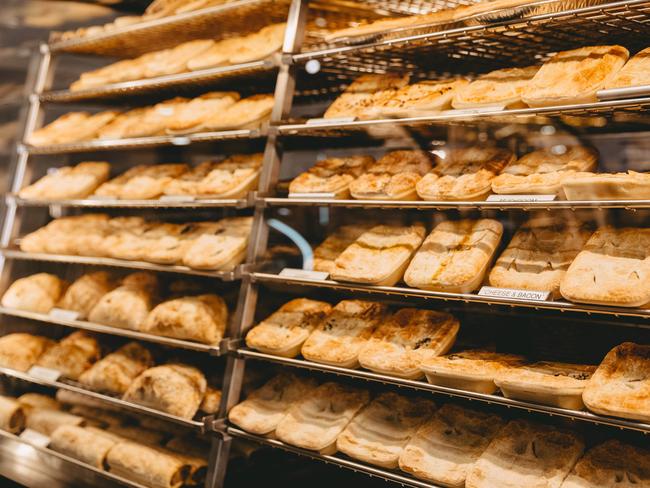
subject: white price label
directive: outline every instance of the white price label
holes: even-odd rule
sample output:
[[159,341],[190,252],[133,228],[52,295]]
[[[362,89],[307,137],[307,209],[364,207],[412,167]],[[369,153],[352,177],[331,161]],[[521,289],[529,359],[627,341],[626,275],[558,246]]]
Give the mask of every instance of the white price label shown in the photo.
[[325,125],[347,123],[354,122],[356,119],[356,117],[336,117],[332,118],[312,118],[307,120],[306,123],[308,125]]
[[525,203],[544,202],[548,202],[556,200],[556,195],[552,194],[513,194],[511,195],[489,195],[487,199],[488,202],[520,202]]
[[447,115],[460,115],[458,116],[467,115],[474,115],[484,113],[498,112],[506,109],[506,105],[495,105],[493,106],[479,107],[464,109],[452,109],[443,111],[442,114]]
[[60,371],[54,369],[38,366],[33,366],[29,369],[28,374],[33,377],[39,379],[52,382],[58,380],[61,375]]
[[484,296],[498,298],[506,298],[521,299],[539,301],[546,301],[551,293],[547,291],[524,290],[520,289],[500,288],[487,286],[483,286],[478,293],[479,296]]
[[335,199],[335,194],[331,192],[316,192],[312,193],[304,192],[297,192],[293,193],[289,193],[288,198],[302,198],[325,199]]
[[19,437],[23,440],[31,444],[41,447],[46,447],[50,444],[50,439],[49,437],[34,430],[27,428],[21,433]]
[[292,278],[305,279],[318,280],[320,281],[328,279],[329,273],[325,272],[309,270],[290,268],[284,268],[279,275],[285,277]]
[[159,197],[159,200],[165,202],[194,202],[196,199],[196,197],[192,195],[164,195]]
[[72,321],[77,320],[79,316],[79,312],[75,311],[58,308],[54,308],[50,310],[49,315],[51,318],[59,320]]

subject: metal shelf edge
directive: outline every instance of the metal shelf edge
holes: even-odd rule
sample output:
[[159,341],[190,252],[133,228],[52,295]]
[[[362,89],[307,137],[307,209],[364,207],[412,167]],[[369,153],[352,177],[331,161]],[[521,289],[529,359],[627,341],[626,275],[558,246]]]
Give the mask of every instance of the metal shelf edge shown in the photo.
[[72,207],[100,208],[104,207],[115,208],[212,208],[226,207],[245,208],[251,206],[250,198],[236,199],[197,199],[189,201],[180,201],[155,199],[147,200],[94,199],[90,198],[82,199],[53,200],[41,199],[25,199],[11,193],[6,196],[7,200],[12,202],[19,206],[26,207],[47,207],[51,206]]

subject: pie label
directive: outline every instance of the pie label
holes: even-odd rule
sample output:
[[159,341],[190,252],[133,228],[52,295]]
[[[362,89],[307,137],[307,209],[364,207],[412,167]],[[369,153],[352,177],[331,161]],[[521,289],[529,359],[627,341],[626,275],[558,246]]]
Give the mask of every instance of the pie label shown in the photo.
[[86,198],[89,200],[106,201],[110,201],[115,200],[115,197],[107,195],[91,195]]
[[303,198],[324,199],[334,199],[336,195],[332,192],[295,192],[293,193],[289,193],[288,198]]
[[483,113],[487,113],[504,111],[507,107],[504,105],[490,105],[492,106],[479,107],[463,109],[454,109],[446,110],[441,113],[444,115],[454,115],[452,116],[461,115],[473,115]]
[[19,435],[21,439],[29,443],[43,448],[48,446],[50,442],[50,438],[43,434],[34,430],[27,428]]
[[61,372],[57,370],[40,366],[32,366],[27,373],[35,378],[43,380],[50,382],[54,382],[58,380],[61,375]]
[[477,295],[482,296],[498,298],[507,298],[528,300],[541,301],[547,301],[550,294],[550,291],[541,291],[517,289],[502,288],[487,286],[482,286]]
[[312,118],[307,120],[305,125],[323,125],[338,124],[354,122],[357,118],[353,116],[343,117],[321,118]]
[[320,281],[328,279],[329,273],[327,272],[317,271],[292,268],[284,268],[279,275],[288,278],[307,279]]
[[196,200],[196,197],[192,195],[164,195],[159,197],[160,202],[192,202]]
[[518,194],[520,195],[514,194],[510,195],[488,195],[486,202],[521,202],[525,203],[544,202],[548,202],[553,201],[557,198],[555,194]]
[[49,311],[49,316],[54,319],[58,320],[73,321],[77,320],[79,316],[79,312],[75,311],[58,308],[54,308]]

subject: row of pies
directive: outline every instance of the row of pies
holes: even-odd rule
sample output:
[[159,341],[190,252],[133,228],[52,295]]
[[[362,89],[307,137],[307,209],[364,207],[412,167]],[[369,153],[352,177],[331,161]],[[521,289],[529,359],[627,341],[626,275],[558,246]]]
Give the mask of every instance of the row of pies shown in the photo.
[[617,45],[585,47],[557,53],[541,66],[502,69],[485,74],[472,81],[463,78],[441,81],[429,80],[419,81],[409,84],[409,76],[394,74],[360,76],[332,103],[324,114],[324,118],[353,117],[361,119],[410,116],[449,109],[492,108],[505,108],[538,107],[596,102],[598,90],[650,84],[649,48],[642,51],[628,61],[629,53],[626,48]]
[[591,173],[597,167],[597,154],[594,150],[580,146],[557,146],[533,151],[517,159],[511,151],[494,147],[476,147],[436,151],[436,155],[416,150],[401,150],[389,152],[376,161],[372,156],[364,155],[324,159],[292,180],[289,185],[289,197],[329,194],[336,199],[357,199],[407,201],[420,199],[430,201],[482,201],[490,194],[540,194],[553,195],[571,200],[614,199],[642,199],[650,197],[650,174],[633,172],[610,174]]
[[314,270],[327,272],[333,280],[391,287],[402,280],[410,287],[449,293],[471,293],[486,282],[496,287],[548,292],[554,297],[561,297],[575,302],[626,307],[640,307],[650,303],[650,229],[603,226],[592,233],[588,225],[571,218],[553,217],[547,214],[534,216],[517,230],[510,242],[489,271],[503,233],[502,223],[492,219],[466,219],[440,222],[425,239],[425,226],[418,224],[409,226],[356,224],[342,226],[314,249]]
[[281,23],[267,26],[255,33],[244,36],[238,36],[219,41],[208,39],[195,40],[183,43],[173,48],[150,52],[134,59],[122,60],[101,68],[82,74],[78,81],[71,84],[71,91],[87,90],[109,84],[151,78],[228,65],[246,63],[266,58],[281,48],[286,24]]
[[595,446],[585,452],[585,442],[581,435],[571,430],[519,419],[507,421],[497,415],[466,408],[449,403],[437,408],[433,401],[420,398],[409,398],[393,393],[380,393],[372,399],[368,391],[330,382],[319,385],[313,380],[284,374],[272,379],[228,412],[230,422],[251,433],[272,437],[291,445],[325,454],[332,454],[338,451],[360,461],[390,469],[398,468],[418,478],[444,486],[474,488],[520,488],[524,487],[601,488],[605,486],[618,486],[619,480],[631,480],[625,486],[650,486],[650,451],[613,440]]
[[137,165],[109,181],[111,166],[106,162],[82,162],[73,167],[67,166],[50,171],[44,176],[32,184],[20,190],[19,197],[26,199],[44,199],[57,200],[93,197],[103,199],[141,200],[159,198],[163,196],[190,196],[200,198],[242,198],[251,190],[256,188],[262,163],[262,153],[234,155],[220,161],[205,161],[193,168],[186,164]]
[[219,407],[222,392],[209,386],[203,373],[195,367],[181,363],[171,363],[155,366],[151,351],[136,342],[130,342],[101,358],[102,347],[95,338],[81,331],[77,331],[57,342],[46,337],[23,333],[13,333],[0,337],[0,366],[22,372],[28,371],[32,366],[40,366],[58,371],[63,378],[75,381],[88,389],[110,395],[119,396],[126,401],[158,410],[185,419],[192,419],[199,410],[208,414],[215,413]]
[[182,264],[196,269],[211,270],[231,270],[243,261],[245,257],[252,221],[252,217],[233,217],[214,222],[196,222],[184,224],[166,223],[145,220],[141,217],[121,217],[111,218],[105,214],[84,214],[84,215],[55,219],[43,227],[23,237],[20,241],[20,250],[27,252],[84,256],[105,257],[128,260],[136,260],[169,265]]
[[83,274],[70,285],[56,276],[48,273],[39,273],[19,279],[12,283],[0,300],[3,307],[45,314],[49,313],[54,308],[75,312],[78,319],[151,334],[216,345],[222,338],[229,319],[228,309],[224,300],[220,296],[208,293],[192,296],[182,296],[160,301],[160,286],[155,275],[145,272],[137,272],[120,279],[104,271]]
[[26,393],[16,398],[0,395],[0,429],[17,435],[26,428],[35,431],[49,438],[48,448],[92,466],[145,485],[163,488],[174,488],[183,486],[200,486],[204,481],[207,471],[209,444],[200,438],[190,435],[168,423],[149,417],[142,417],[138,426],[133,418],[121,412],[100,408],[87,398],[65,390],[58,390],[55,398],[37,393]]
[[274,102],[273,96],[261,94],[241,99],[237,92],[210,92],[192,99],[177,97],[151,106],[135,108],[124,112],[113,110],[104,111],[92,114],[88,112],[70,112],[61,116],[45,126],[29,134],[25,141],[28,145],[39,146],[73,143],[97,140],[113,140],[163,135],[168,135],[239,129],[256,129],[269,119]]
[[598,368],[594,366],[543,361],[532,363],[521,356],[480,350],[467,350],[445,355],[453,347],[459,328],[459,321],[449,313],[405,308],[390,314],[385,304],[356,300],[343,300],[332,308],[328,303],[301,298],[292,300],[247,332],[246,345],[264,353],[293,358],[301,354],[306,360],[346,368],[362,367],[377,373],[414,380],[426,377],[431,384],[492,395],[498,388],[506,397],[577,410],[586,406],[595,412],[646,421],[650,420],[650,402],[647,394],[650,389],[650,347],[628,343],[615,347],[605,358]]

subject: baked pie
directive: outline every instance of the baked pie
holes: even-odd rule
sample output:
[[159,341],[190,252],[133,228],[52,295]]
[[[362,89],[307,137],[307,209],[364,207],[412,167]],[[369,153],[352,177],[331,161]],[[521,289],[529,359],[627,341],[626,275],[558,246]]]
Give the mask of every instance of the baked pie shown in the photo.
[[265,122],[269,119],[274,105],[274,99],[273,95],[260,94],[242,99],[233,104],[228,106],[225,110],[215,113],[203,120],[201,124],[193,129],[197,131],[215,131],[241,129],[258,129]]
[[343,300],[337,304],[315,330],[311,334],[304,343],[301,350],[302,354],[306,359],[322,363],[335,365],[348,368],[356,368],[359,364],[358,356],[363,347],[367,344],[375,329],[384,320],[387,309],[385,305],[375,302],[356,300]]
[[82,199],[88,197],[103,183],[108,179],[110,171],[110,164],[106,162],[82,162],[73,167],[69,166],[58,168],[54,171],[47,174],[34,183],[20,190],[18,194],[20,198],[31,200],[38,199],[60,200],[69,199]]
[[129,169],[124,173],[103,184],[96,190],[95,195],[106,197],[112,197],[118,199],[127,199],[140,200],[157,198],[163,194],[166,186],[176,178],[188,171],[189,167],[184,164],[158,164],[156,165],[139,165]]
[[196,269],[223,270],[231,270],[245,259],[252,222],[252,217],[233,217],[220,220],[212,231],[202,235],[192,242],[183,256],[183,264]]
[[562,179],[562,188],[568,200],[623,200],[650,199],[650,173],[640,173],[633,171],[622,173],[607,174],[584,172],[573,173]]
[[522,93],[539,69],[538,65],[522,68],[509,68],[497,70],[481,75],[466,86],[458,88],[455,93],[451,103],[455,109],[461,109],[491,107],[500,108],[511,108],[523,106]]
[[0,367],[3,367],[24,372],[30,369],[43,354],[56,343],[54,341],[46,337],[34,335],[26,333],[12,333],[4,336],[0,337]]
[[81,331],[77,331],[64,338],[59,342],[51,347],[41,355],[36,364],[41,366],[59,371],[62,376],[73,380],[77,380],[81,374],[99,360],[101,356],[100,346],[96,339]]
[[205,120],[216,113],[222,113],[237,102],[241,98],[237,92],[209,92],[191,100],[180,108],[174,119],[170,123],[167,127],[168,133],[182,133],[195,132]]
[[469,293],[477,289],[481,284],[502,236],[503,228],[501,223],[491,219],[448,221],[438,224],[425,240],[413,258],[404,275],[405,282],[412,287],[431,290],[459,293]]
[[499,353],[481,350],[467,350],[445,356],[431,358],[421,362],[421,367],[429,383],[440,386],[487,394],[492,394],[498,389],[494,381],[500,372],[507,368],[523,364],[524,358],[517,355]]
[[25,414],[22,406],[16,399],[5,396],[0,396],[0,429],[11,433],[16,434],[23,430],[25,422]]
[[632,228],[616,228],[605,226],[595,232],[571,264],[561,282],[560,289],[562,296],[568,300],[577,302],[626,307],[640,307],[650,302],[650,229]]
[[259,435],[268,435],[273,433],[279,423],[285,416],[290,407],[295,403],[310,397],[317,384],[314,379],[299,377],[287,372],[275,376],[259,389],[255,390],[242,402],[232,408],[228,414],[229,421],[248,432]]
[[252,328],[246,335],[246,346],[267,353],[285,357],[294,357],[298,355],[304,343],[313,330],[321,323],[333,308],[327,303],[303,298],[297,298],[286,303],[271,315]]
[[386,74],[367,74],[359,77],[351,84],[344,91],[329,107],[324,114],[323,118],[350,117],[364,118],[368,116],[368,110],[384,102],[389,99],[401,88],[407,85],[409,79],[408,75]]
[[411,438],[401,453],[399,460],[400,469],[422,480],[455,488],[464,488],[468,472],[496,435],[505,426],[505,421],[497,415],[477,410],[469,409],[450,403],[444,405],[435,412],[432,418],[423,424]]
[[405,446],[418,427],[430,417],[436,407],[432,401],[421,399],[412,399],[389,392],[381,394],[375,398],[358,414],[351,421],[338,437],[336,444],[337,449],[351,457],[368,463],[389,469],[397,468],[399,458]]
[[650,84],[650,77],[647,72],[650,68],[650,47],[642,50],[628,60],[621,70],[617,72],[615,76],[606,84],[605,89],[623,88],[633,86],[640,86]]
[[365,170],[375,163],[373,156],[349,156],[340,158],[330,158],[319,161],[310,169],[302,173],[292,180],[289,186],[289,193],[330,193],[334,194],[334,198],[341,199],[347,199],[350,195],[349,187],[354,180],[363,174]]
[[153,307],[154,299],[151,290],[144,287],[123,284],[102,296],[97,303],[91,310],[88,316],[89,321],[93,322],[131,330],[139,330],[149,314]]
[[375,163],[367,167],[364,173],[349,184],[349,190],[352,197],[358,199],[401,200],[417,200],[417,194],[415,188],[417,183],[432,167],[431,156],[423,151],[406,151],[402,150],[388,153]]
[[59,427],[63,425],[71,425],[83,427],[86,423],[86,419],[60,410],[45,408],[32,408],[26,412],[26,418],[25,427],[34,430],[51,438],[53,432]]
[[588,103],[597,101],[596,92],[609,84],[621,69],[629,57],[629,51],[622,46],[612,45],[610,46],[598,46],[584,47],[558,53],[543,65],[524,89],[522,93],[522,98],[525,103],[532,107],[572,104]]
[[464,79],[453,79],[445,81],[426,80],[407,85],[399,89],[386,100],[373,108],[383,117],[406,117],[426,115],[426,113],[433,113],[450,108],[453,96],[470,82]]
[[150,135],[147,128],[142,125],[146,117],[150,116],[151,107],[139,107],[122,113],[115,117],[111,122],[107,124],[99,130],[96,137],[100,140],[115,140]]
[[411,379],[420,379],[423,375],[420,365],[424,360],[444,354],[452,347],[459,329],[459,321],[449,313],[426,310],[419,310],[411,308],[405,308],[398,311],[380,324],[360,351],[358,357],[360,365],[365,368],[383,374]]
[[239,44],[233,51],[229,58],[230,64],[237,64],[246,63],[266,58],[282,48],[286,26],[285,22],[266,26],[259,31],[241,38]]
[[582,249],[592,232],[577,222],[547,217],[538,217],[531,219],[517,231],[505,250],[498,258],[489,275],[490,285],[497,287],[551,292],[553,298],[559,297],[560,283],[571,263]]
[[561,408],[577,410],[583,409],[582,393],[595,370],[595,366],[549,362],[539,362],[529,365],[522,365],[506,369],[498,373],[495,379],[495,383],[500,389],[505,397],[555,406]]
[[334,265],[330,272],[331,279],[337,280],[384,286],[392,286],[401,280],[411,258],[422,242],[425,232],[424,226],[420,224],[409,226],[400,226],[382,225],[376,226],[365,232],[353,243],[346,248],[334,261]]
[[356,414],[369,402],[370,396],[368,391],[329,382],[321,385],[314,390],[307,396],[293,404],[289,409],[286,415],[278,424],[275,432],[279,440],[301,448],[320,452],[322,454],[333,454],[337,449],[336,440]]
[[499,194],[550,194],[563,196],[562,187],[563,180],[577,172],[591,171],[597,164],[597,151],[580,146],[573,146],[558,154],[554,148],[537,150],[523,156],[507,165],[500,174],[492,180],[492,192]]
[[432,171],[425,175],[416,185],[416,191],[421,199],[434,201],[443,200],[466,200],[471,201],[484,200],[491,190],[492,181],[507,165],[515,160],[514,154],[510,151],[505,149],[472,147],[467,149],[458,149],[446,151],[438,156],[439,161]]
[[345,249],[352,244],[364,233],[373,226],[365,224],[356,224],[354,225],[344,225],[339,227],[314,249],[314,270],[329,273],[333,270],[335,266],[334,262]]
[[40,313],[48,313],[57,303],[65,291],[68,284],[54,275],[46,273],[38,273],[17,280],[12,283],[2,297],[1,303],[3,307],[11,308]]
[[208,385],[204,396],[199,407],[199,410],[207,414],[217,414],[220,406],[222,395],[222,391],[216,388],[214,388]]
[[82,275],[69,286],[58,303],[56,307],[77,312],[80,319],[86,318],[102,297],[114,289],[115,285],[114,281],[108,272],[102,271],[97,271]]
[[144,112],[138,112],[134,115],[138,123],[129,126],[128,137],[134,138],[141,137],[145,137],[165,134],[167,129],[177,118],[182,109],[191,101],[183,97],[177,97],[158,103],[153,106],[145,107]]
[[70,86],[71,92],[86,90],[103,86],[109,84],[140,79],[144,77],[144,64],[143,60],[144,56],[134,59],[125,59],[97,69],[82,73],[77,81],[73,82]]
[[106,111],[93,114],[86,112],[70,112],[58,118],[49,124],[31,133],[26,139],[27,144],[34,146],[40,146],[71,143],[93,139],[101,129],[120,114],[116,111]]
[[53,431],[48,448],[78,460],[99,469],[104,469],[106,458],[109,451],[116,443],[116,441],[85,428],[73,425],[62,425]]
[[199,39],[182,43],[172,48],[155,52],[153,55],[149,55],[145,60],[141,61],[144,66],[143,74],[145,78],[152,78],[160,76],[176,74],[186,71],[186,66],[187,62],[196,56],[199,56],[213,45],[215,41],[208,39]]
[[586,386],[583,395],[583,400],[588,409],[599,414],[638,420],[644,422],[650,422],[650,346],[626,342],[614,348],[607,354]]
[[466,488],[486,488],[490,487],[515,488],[538,486],[559,488],[584,451],[584,442],[578,434],[552,426],[534,423],[524,420],[513,420],[508,423],[497,435],[469,471],[465,484]]

